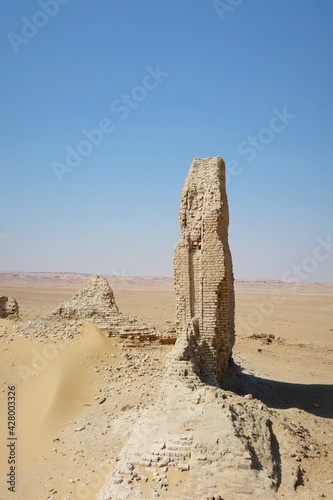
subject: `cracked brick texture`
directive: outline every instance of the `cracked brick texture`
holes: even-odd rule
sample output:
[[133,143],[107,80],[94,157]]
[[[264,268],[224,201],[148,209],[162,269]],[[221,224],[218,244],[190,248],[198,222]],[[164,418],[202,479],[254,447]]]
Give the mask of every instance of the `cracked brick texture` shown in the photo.
[[176,322],[178,334],[181,336],[186,329],[193,328],[196,340],[195,357],[193,361],[195,371],[204,382],[217,385],[221,382],[231,356],[235,340],[234,333],[234,283],[231,254],[228,242],[229,211],[226,190],[224,161],[218,157],[211,158],[198,158],[193,161],[183,188],[179,213],[180,231],[180,239],[174,252],[174,275],[176,298]]

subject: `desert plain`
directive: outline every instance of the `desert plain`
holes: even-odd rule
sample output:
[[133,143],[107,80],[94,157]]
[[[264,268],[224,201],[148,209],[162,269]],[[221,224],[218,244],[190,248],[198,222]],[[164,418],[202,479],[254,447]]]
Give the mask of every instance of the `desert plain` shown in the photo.
[[[173,347],[172,343],[149,342],[133,343],[119,337],[107,337],[92,323],[85,321],[69,321],[65,333],[55,321],[54,327],[35,336],[32,323],[48,315],[85,285],[90,276],[77,274],[0,273],[0,296],[14,297],[19,304],[20,320],[0,319],[0,448],[0,498],[55,500],[97,499],[107,477],[116,466],[120,452],[140,414],[154,405],[158,397],[166,357]],[[236,302],[236,342],[233,352],[233,362],[223,384],[223,389],[252,400],[257,400],[278,416],[279,424],[274,430],[284,451],[299,469],[292,483],[282,480],[275,497],[286,499],[304,499],[333,498],[333,285],[314,283],[285,283],[277,281],[237,280],[235,284]],[[108,280],[113,290],[119,310],[154,327],[166,338],[170,337],[175,317],[175,298],[172,278],[109,276]],[[17,452],[16,492],[7,491],[6,476],[8,472],[7,423],[7,386],[16,386]],[[175,499],[183,497],[186,471],[166,471],[168,486],[159,491],[160,498]],[[146,468],[143,489],[149,499],[155,483],[152,469]],[[24,322],[24,328],[16,328]]]

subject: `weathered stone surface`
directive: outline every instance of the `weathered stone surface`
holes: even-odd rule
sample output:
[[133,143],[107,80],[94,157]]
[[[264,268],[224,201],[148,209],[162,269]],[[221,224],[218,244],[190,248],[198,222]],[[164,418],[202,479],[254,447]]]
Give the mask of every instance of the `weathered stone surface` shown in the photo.
[[127,340],[129,344],[142,345],[145,341],[149,342],[159,340],[160,334],[155,328],[147,325],[135,318],[131,318],[120,312],[116,304],[113,292],[108,282],[104,279],[98,276],[94,276],[89,279],[87,286],[81,290],[68,301],[61,304],[52,314],[53,317],[57,317],[71,319],[87,320],[97,325],[100,330],[109,335],[118,335]]
[[119,312],[117,305],[116,305],[113,292],[108,282],[104,279],[97,276],[92,276],[89,280],[87,286],[81,290],[68,301],[64,302],[55,310],[53,314],[72,319],[75,318],[83,319],[100,318],[107,318]]
[[221,158],[194,159],[183,188],[179,216],[181,236],[174,253],[174,277],[177,302],[176,313],[176,322],[179,335],[189,328],[193,330],[196,345],[194,351],[196,370],[201,379],[208,383],[219,384],[228,365],[234,343],[234,284],[231,255],[228,242],[228,228],[229,220],[228,205],[225,184],[225,165]]
[[181,471],[184,491],[176,497],[180,500],[215,498],[219,495],[226,500],[250,499],[255,496],[260,499],[271,500],[276,498],[275,490],[280,481],[277,460],[272,451],[272,442],[274,438],[268,415],[259,410],[259,402],[243,402],[241,397],[230,395],[226,400],[226,393],[220,389],[205,385],[205,393],[201,388],[191,391],[183,384],[170,384],[167,397],[160,398],[159,402],[136,423],[129,439],[122,451],[114,473],[109,476],[99,495],[98,500],[144,498],[153,498],[143,494],[140,483],[133,483],[131,490],[124,487],[126,476],[124,472],[128,464],[134,465],[133,473],[141,474],[141,466],[150,466],[156,473],[156,484],[149,483],[151,487],[157,487],[158,477],[162,472],[161,468],[167,466],[166,476],[169,481],[174,471]]
[[19,307],[17,301],[13,298],[3,296],[1,297],[0,298],[0,318],[7,319],[18,319],[19,317]]

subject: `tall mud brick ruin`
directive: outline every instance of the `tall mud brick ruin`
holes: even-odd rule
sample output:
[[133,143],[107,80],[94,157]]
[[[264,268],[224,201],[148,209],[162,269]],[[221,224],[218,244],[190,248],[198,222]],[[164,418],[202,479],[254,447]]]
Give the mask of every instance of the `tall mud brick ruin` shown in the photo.
[[220,157],[198,158],[193,161],[183,188],[179,216],[181,236],[174,253],[174,275],[177,304],[176,309],[176,320],[178,335],[191,335],[195,345],[192,361],[194,369],[202,381],[215,385],[220,383],[231,356],[234,343],[234,284],[231,255],[228,242],[229,215],[225,181],[225,163]]
[[[144,410],[133,426],[132,432],[119,454],[115,467],[108,477],[98,496],[99,500],[129,500],[136,498],[176,498],[180,500],[243,500],[247,499],[274,500],[281,480],[280,453],[272,423],[272,413],[259,401],[252,398],[246,399],[218,386],[228,365],[234,343],[234,297],[232,263],[228,242],[228,208],[225,187],[225,165],[221,158],[194,159],[183,189],[180,210],[181,237],[175,250],[174,263],[175,284],[177,303],[177,340],[167,359],[158,399],[154,405]],[[285,464],[286,477],[298,481],[299,468],[290,469]]]

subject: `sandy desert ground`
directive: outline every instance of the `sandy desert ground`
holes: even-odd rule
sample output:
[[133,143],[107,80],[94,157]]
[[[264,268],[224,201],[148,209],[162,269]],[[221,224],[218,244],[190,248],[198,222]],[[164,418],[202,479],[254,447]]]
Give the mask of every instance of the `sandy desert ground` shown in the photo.
[[[71,327],[73,338],[62,339],[62,331],[47,332],[34,338],[27,329],[23,335],[15,331],[15,321],[0,320],[0,381],[1,385],[0,414],[0,499],[95,499],[108,473],[113,470],[120,451],[140,411],[153,405],[158,395],[165,359],[173,345],[152,344],[139,347],[128,347],[118,337],[107,338],[92,324],[76,321]],[[283,433],[283,425],[293,432],[298,444],[290,440],[290,456],[300,463],[302,472],[295,490],[278,491],[278,498],[303,499],[333,498],[333,285],[299,283],[289,284],[271,281],[247,281],[236,282],[236,330],[237,338],[234,354],[235,365],[226,378],[224,388],[242,395],[250,394],[278,412],[282,421],[280,440],[289,439]],[[16,298],[20,307],[20,321],[31,321],[48,314],[87,283],[87,275],[21,274],[1,273],[0,278],[0,294]],[[121,312],[140,318],[163,332],[168,330],[174,319],[175,301],[171,278],[146,278],[108,277]],[[14,495],[7,490],[6,482],[8,449],[7,444],[7,387],[16,385],[17,429],[17,490]],[[182,472],[169,477],[169,490],[161,493],[161,498],[177,498],[182,492]],[[147,470],[147,498],[151,478]]]

